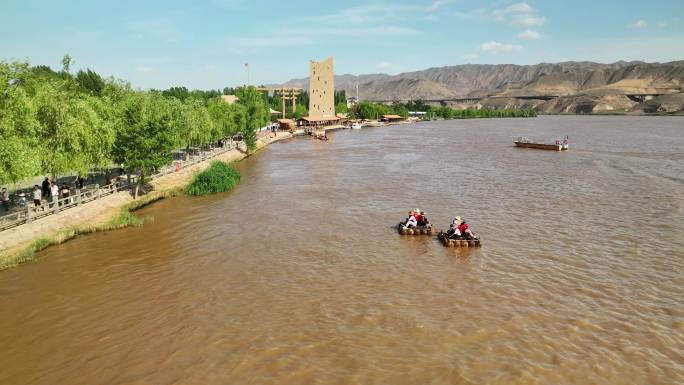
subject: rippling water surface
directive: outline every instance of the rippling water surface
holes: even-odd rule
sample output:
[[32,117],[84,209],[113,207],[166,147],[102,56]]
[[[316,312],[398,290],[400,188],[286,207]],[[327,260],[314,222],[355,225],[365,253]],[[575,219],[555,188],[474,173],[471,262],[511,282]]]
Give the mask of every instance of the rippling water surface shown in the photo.
[[[276,144],[237,165],[244,179],[234,192],[200,199],[171,198],[139,212],[153,219],[143,227],[90,235],[41,252],[37,261],[0,274],[0,384],[606,384],[674,384],[684,382],[684,118],[542,117],[536,119],[451,121],[337,132],[328,143],[303,138]],[[401,238],[391,227],[413,206],[425,210],[437,227],[445,227],[453,215],[463,215],[483,238],[482,249],[448,249],[429,237]],[[514,148],[512,138],[521,135],[549,140],[568,134],[573,148],[563,153]]]

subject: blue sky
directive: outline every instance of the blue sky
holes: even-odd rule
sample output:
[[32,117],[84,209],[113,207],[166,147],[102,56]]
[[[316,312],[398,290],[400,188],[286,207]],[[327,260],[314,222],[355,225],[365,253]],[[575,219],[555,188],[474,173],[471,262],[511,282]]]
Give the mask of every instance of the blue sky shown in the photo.
[[257,0],[73,1],[2,0],[0,12],[0,60],[18,59],[59,68],[63,53],[69,53],[75,60],[74,69],[90,68],[106,76],[114,76],[131,82],[135,88],[164,88],[177,85],[205,89],[244,84],[247,80],[244,63],[250,62],[251,84],[282,82],[294,77],[308,77],[308,60],[334,56],[336,74],[397,73],[439,66],[469,63],[503,63],[528,64],[574,60],[609,62],[620,60],[668,61],[684,59],[684,0],[618,1],[585,0],[563,1],[538,0],[518,1],[421,0],[407,1],[261,1]]

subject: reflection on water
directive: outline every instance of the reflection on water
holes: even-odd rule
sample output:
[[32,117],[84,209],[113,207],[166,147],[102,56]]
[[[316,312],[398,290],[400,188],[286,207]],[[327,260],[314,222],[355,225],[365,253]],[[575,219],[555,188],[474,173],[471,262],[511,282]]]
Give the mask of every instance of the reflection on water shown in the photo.
[[[305,383],[450,384],[671,384],[684,382],[684,207],[684,122],[683,118],[543,117],[525,120],[479,120],[439,122],[339,132],[328,142],[300,139],[272,146],[238,165],[244,178],[233,193],[198,199],[174,198],[146,208],[141,214],[155,219],[143,227],[90,235],[44,251],[38,261],[0,274],[0,384],[301,384]],[[401,238],[391,228],[408,210],[416,206],[426,211],[437,227],[445,227],[453,215],[463,215],[484,238],[482,249],[447,249],[430,237]],[[514,148],[511,139],[519,135],[548,140],[567,135],[571,136],[571,151],[561,153]]]

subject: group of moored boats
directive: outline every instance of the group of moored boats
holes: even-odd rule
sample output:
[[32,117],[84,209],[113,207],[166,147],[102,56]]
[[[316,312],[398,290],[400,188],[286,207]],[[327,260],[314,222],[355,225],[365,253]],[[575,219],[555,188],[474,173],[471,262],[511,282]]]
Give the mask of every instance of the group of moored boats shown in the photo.
[[[447,231],[441,231],[436,235],[445,247],[470,247],[481,246],[481,241],[479,235],[470,230],[468,223],[460,216],[456,216]],[[424,212],[416,209],[409,212],[409,216],[397,225],[398,232],[402,235],[432,235],[435,230],[427,218]]]

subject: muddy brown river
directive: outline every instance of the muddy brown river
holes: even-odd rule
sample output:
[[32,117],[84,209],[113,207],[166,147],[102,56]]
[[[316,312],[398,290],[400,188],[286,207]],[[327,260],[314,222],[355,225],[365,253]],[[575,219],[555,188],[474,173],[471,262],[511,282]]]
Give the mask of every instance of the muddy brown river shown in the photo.
[[[567,116],[530,119],[498,119],[436,122],[332,133],[329,143],[302,138],[273,145],[236,166],[244,177],[234,192],[202,198],[174,198],[149,206],[138,213],[150,220],[142,227],[89,235],[40,252],[36,261],[0,273],[0,384],[71,384],[680,384],[684,382],[684,117],[591,117]],[[462,215],[483,238],[483,248],[448,249],[431,237],[400,237],[392,227],[414,207],[425,210],[436,227],[445,228],[454,215]],[[549,140],[570,135],[571,150],[563,153],[514,148],[511,140],[520,135]]]

